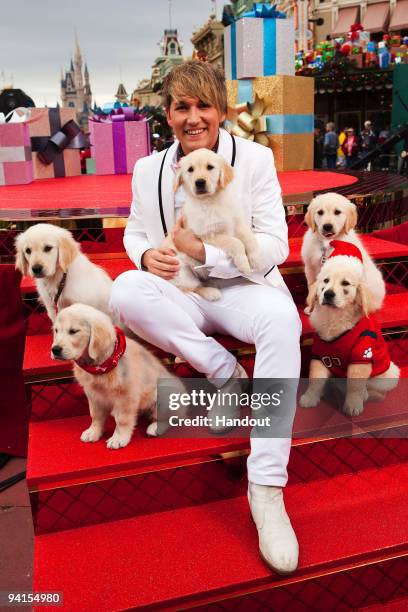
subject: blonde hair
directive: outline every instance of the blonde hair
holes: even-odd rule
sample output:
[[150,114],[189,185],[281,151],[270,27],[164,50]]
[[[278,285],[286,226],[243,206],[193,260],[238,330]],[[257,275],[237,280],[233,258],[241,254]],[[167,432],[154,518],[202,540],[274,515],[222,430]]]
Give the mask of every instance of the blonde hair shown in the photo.
[[215,107],[221,115],[227,113],[227,94],[226,90],[225,79],[221,71],[207,63],[192,60],[174,67],[171,71],[165,78],[163,84],[163,101],[165,108],[169,108],[172,101],[177,101],[184,97],[197,97],[204,103]]

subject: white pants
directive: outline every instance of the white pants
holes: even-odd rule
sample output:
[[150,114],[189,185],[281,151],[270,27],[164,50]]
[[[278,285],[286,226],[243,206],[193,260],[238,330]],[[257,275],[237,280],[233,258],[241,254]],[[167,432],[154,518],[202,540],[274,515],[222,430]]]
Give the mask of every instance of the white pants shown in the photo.
[[[244,342],[255,344],[256,352],[254,378],[285,378],[298,379],[300,372],[300,349],[299,342],[301,327],[297,309],[287,288],[263,286],[247,282],[221,288],[222,298],[212,303],[193,293],[185,294],[169,282],[147,272],[134,270],[123,273],[114,281],[111,300],[111,308],[120,319],[140,337],[165,351],[184,358],[198,371],[206,375],[209,379],[220,378],[228,379],[232,376],[236,363],[236,358],[208,334],[218,333],[230,335]],[[256,484],[283,486],[287,483],[287,466],[291,444],[291,438],[251,438],[251,453],[248,459],[248,480]]]

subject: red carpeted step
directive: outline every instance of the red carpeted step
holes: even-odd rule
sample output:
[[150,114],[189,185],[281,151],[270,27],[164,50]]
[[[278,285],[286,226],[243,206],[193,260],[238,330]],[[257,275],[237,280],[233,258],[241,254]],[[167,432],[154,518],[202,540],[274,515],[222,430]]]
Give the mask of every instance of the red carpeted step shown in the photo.
[[[223,438],[213,437],[206,439],[185,437],[152,439],[145,436],[146,423],[138,426],[129,445],[117,452],[106,448],[106,440],[114,431],[114,421],[110,418],[103,439],[93,444],[85,444],[80,439],[80,435],[91,423],[88,415],[32,422],[29,431],[30,438],[27,477],[29,488],[36,489],[45,483],[55,488],[63,485],[68,481],[86,482],[108,475],[112,478],[126,470],[134,474],[144,471],[147,466],[152,470],[160,466],[191,461],[199,457],[203,460],[211,455],[249,448],[248,431],[244,429],[238,430],[234,438]],[[308,438],[307,443],[350,435],[362,435],[375,430],[407,426],[407,411],[403,400],[407,389],[401,384],[387,395],[387,403],[377,402],[367,403],[364,412],[352,422],[330,404],[323,402],[318,410],[297,409],[293,427],[294,446],[305,446],[304,438]],[[408,374],[408,367],[401,369],[401,379]],[[69,447],[70,453],[64,452]],[[208,434],[204,428],[203,435]]]
[[[121,253],[104,254],[96,255],[91,255],[90,258],[95,264],[101,267],[114,279],[122,273],[128,270],[135,269],[133,262],[127,257],[126,253]],[[35,281],[30,277],[23,277],[21,284],[21,290],[23,294],[32,293],[36,291]]]
[[[242,438],[233,438],[229,439],[214,437],[206,439],[192,438],[148,438],[141,427],[137,428],[130,444],[118,452],[107,449],[106,443],[109,433],[105,433],[104,440],[87,445],[80,440],[80,435],[91,423],[88,415],[63,419],[31,423],[30,428],[29,455],[27,469],[27,480],[29,488],[36,489],[41,485],[58,486],[72,480],[82,482],[103,476],[113,477],[127,471],[133,474],[154,468],[191,462],[198,458],[207,458],[218,454],[242,449],[248,446],[247,440]],[[106,428],[113,433],[114,424],[112,420]]]
[[[24,372],[25,376],[30,376],[48,373],[59,373],[68,371],[72,368],[69,363],[52,360],[50,356],[50,349],[53,338],[49,335],[36,335],[32,336],[27,336],[24,363]],[[384,306],[377,316],[382,328],[400,327],[408,324],[408,301],[404,294],[394,294],[386,296]],[[235,339],[224,336],[216,336],[219,341],[230,350],[250,349],[252,345],[247,345]],[[304,313],[302,307],[299,310],[302,321],[303,329],[303,339],[311,335],[312,331],[309,318]],[[163,356],[162,352],[159,356]]]
[[335,573],[362,564],[368,564],[408,553],[408,465],[400,465],[288,487],[285,493],[286,504],[300,543],[300,563],[298,571],[292,576],[283,579],[269,570],[259,558],[256,530],[250,518],[247,502],[245,497],[55,533],[35,537],[34,591],[63,591],[65,609],[112,611],[132,608],[150,610],[171,606],[175,608],[233,597],[253,590],[308,580],[325,572]]
[[[376,260],[389,259],[395,258],[408,257],[408,245],[381,239],[373,237],[368,234],[362,234],[359,236],[362,241],[364,246],[371,257]],[[290,268],[304,265],[301,256],[301,249],[303,238],[296,237],[289,240],[290,250],[288,258],[280,267],[281,271],[284,273],[286,268]]]

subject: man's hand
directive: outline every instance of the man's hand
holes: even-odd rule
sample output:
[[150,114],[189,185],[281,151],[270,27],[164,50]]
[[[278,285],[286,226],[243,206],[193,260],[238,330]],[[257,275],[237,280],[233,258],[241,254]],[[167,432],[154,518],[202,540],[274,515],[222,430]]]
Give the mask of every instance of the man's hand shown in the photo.
[[203,242],[193,233],[191,229],[185,228],[184,219],[181,217],[176,223],[172,231],[172,236],[174,243],[178,250],[199,261],[205,264],[205,250]]
[[180,267],[179,262],[174,251],[168,248],[162,247],[158,249],[149,249],[143,254],[142,261],[142,266],[149,272],[167,280],[172,279],[177,273]]

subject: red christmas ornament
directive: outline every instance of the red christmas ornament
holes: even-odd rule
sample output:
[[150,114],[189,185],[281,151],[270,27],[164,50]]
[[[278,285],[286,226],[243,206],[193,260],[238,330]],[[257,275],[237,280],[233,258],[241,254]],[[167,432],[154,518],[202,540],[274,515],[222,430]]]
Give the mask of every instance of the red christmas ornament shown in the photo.
[[350,54],[351,50],[351,45],[347,43],[345,43],[341,46],[340,51],[341,53],[346,56]]

